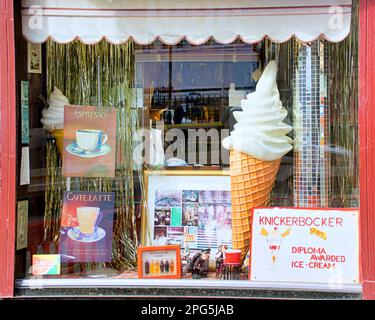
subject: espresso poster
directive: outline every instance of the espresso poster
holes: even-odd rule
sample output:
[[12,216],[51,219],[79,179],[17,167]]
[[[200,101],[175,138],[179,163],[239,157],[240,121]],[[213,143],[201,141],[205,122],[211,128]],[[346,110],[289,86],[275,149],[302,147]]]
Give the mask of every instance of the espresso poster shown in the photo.
[[112,244],[113,216],[114,210],[115,193],[109,192],[76,192],[66,191],[63,196],[63,206],[61,218],[60,237],[60,253],[62,262],[111,262]]
[[76,106],[73,105],[64,107],[64,134],[63,175],[69,177],[115,177],[115,158],[116,136],[116,110],[113,108],[100,108],[93,106]]

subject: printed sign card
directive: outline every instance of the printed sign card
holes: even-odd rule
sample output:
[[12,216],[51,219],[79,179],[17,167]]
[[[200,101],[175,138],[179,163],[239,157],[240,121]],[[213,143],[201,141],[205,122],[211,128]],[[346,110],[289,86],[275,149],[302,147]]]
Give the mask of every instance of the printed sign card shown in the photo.
[[64,111],[64,143],[63,166],[63,175],[69,177],[115,177],[115,159],[116,137],[116,110],[113,108],[100,108],[93,106],[65,106]]
[[21,154],[21,159],[20,178],[20,185],[29,185],[30,183],[30,156],[29,147],[22,147]]
[[60,252],[62,262],[111,262],[112,246],[113,214],[114,210],[115,193],[111,192],[72,192],[68,191],[64,192],[63,203],[63,207],[61,219],[60,238]]
[[359,283],[359,240],[358,209],[304,209],[282,208],[261,208],[254,209],[253,218],[251,257],[251,280],[270,281],[313,282],[327,283],[332,285],[339,284],[348,284]]
[[56,275],[60,274],[60,255],[56,254],[39,254],[37,255],[33,255],[32,260],[32,274],[35,275]]
[[27,81],[21,81],[21,119],[22,123],[21,128],[22,132],[21,133],[21,140],[22,144],[29,144],[29,91],[29,82]]

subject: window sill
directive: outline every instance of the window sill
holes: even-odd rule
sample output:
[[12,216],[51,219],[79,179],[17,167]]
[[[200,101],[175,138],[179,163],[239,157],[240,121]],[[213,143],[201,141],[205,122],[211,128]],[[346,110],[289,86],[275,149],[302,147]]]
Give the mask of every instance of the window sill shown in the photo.
[[20,296],[37,297],[51,297],[86,296],[94,297],[99,296],[102,298],[109,297],[151,297],[155,298],[162,297],[201,298],[251,298],[274,299],[361,299],[362,293],[362,286],[358,284],[350,285],[338,285],[313,283],[277,283],[254,281],[214,280],[194,280],[188,279],[170,280],[158,279],[154,280],[148,279],[110,279],[106,278],[84,279],[25,279],[16,281],[16,295]]

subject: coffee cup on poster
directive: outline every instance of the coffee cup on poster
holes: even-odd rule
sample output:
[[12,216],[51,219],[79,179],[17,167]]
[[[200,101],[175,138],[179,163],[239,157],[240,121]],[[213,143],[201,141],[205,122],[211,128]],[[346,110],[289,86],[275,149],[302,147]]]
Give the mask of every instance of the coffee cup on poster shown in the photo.
[[90,237],[93,236],[96,231],[99,224],[103,216],[103,215],[100,211],[100,207],[78,207],[77,210],[77,216],[79,225],[79,229],[81,234],[86,237]]
[[102,130],[92,129],[80,129],[76,131],[76,141],[79,148],[85,151],[93,151],[99,148],[104,144],[106,143],[108,139],[108,135],[104,134]]

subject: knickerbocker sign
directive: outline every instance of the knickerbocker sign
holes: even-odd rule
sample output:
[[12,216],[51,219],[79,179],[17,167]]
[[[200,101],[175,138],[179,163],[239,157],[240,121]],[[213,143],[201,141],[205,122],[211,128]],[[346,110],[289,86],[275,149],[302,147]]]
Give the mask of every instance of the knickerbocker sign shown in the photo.
[[251,280],[274,281],[286,281],[313,282],[339,284],[351,284],[359,282],[359,254],[358,209],[304,209],[282,208],[260,208],[254,209],[253,218],[252,245],[251,254]]

